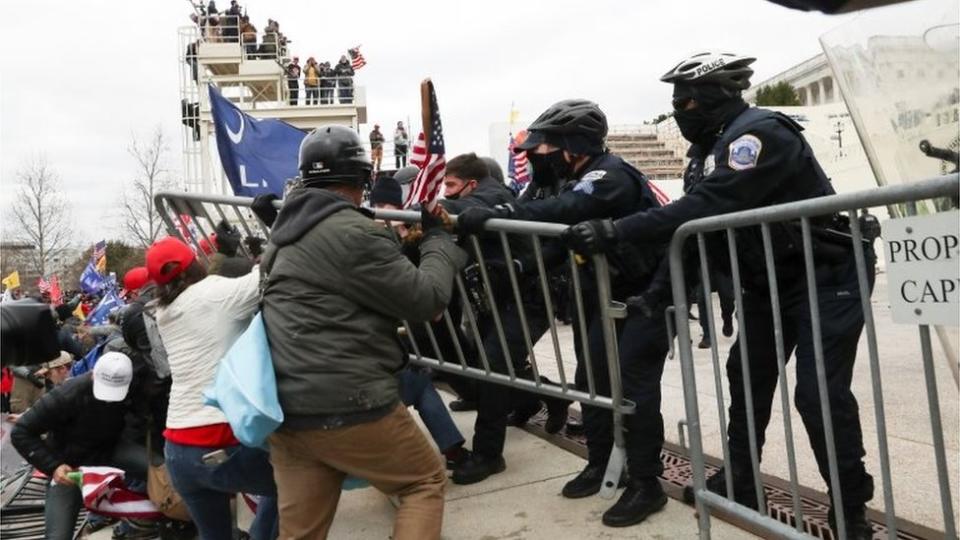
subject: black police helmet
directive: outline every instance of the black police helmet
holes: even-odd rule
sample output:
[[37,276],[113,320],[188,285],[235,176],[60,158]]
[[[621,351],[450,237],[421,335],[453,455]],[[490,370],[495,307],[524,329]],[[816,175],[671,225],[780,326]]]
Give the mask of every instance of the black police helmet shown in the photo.
[[333,184],[348,184],[361,185],[369,181],[373,167],[364,149],[359,135],[348,127],[337,125],[320,126],[306,136],[300,145],[299,158],[299,171],[304,185]]
[[529,134],[526,140],[516,147],[516,151],[530,150],[542,143],[548,143],[576,154],[594,154],[602,151],[608,131],[608,126],[606,116],[596,103],[581,99],[570,99],[555,103],[540,115],[528,128]]

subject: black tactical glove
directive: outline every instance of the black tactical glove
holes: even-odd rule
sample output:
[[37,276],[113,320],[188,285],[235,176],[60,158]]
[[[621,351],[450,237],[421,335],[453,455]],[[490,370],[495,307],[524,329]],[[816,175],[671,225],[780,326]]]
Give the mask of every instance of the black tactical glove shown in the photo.
[[509,218],[513,213],[513,208],[509,205],[498,205],[492,208],[484,207],[474,207],[468,208],[462,212],[457,217],[457,231],[462,234],[477,234],[484,230],[484,225],[489,219],[502,218]]
[[225,220],[221,220],[215,228],[215,232],[217,239],[217,248],[218,252],[228,257],[235,257],[239,248],[242,238],[242,236],[236,228],[232,226]]
[[244,244],[246,245],[249,252],[251,256],[255,259],[259,258],[263,252],[263,245],[265,241],[264,239],[257,236],[247,236],[244,240]]
[[255,215],[269,227],[272,227],[276,219],[278,213],[272,203],[280,198],[273,193],[269,193],[256,196],[251,204],[251,208]]
[[420,207],[421,219],[421,226],[424,234],[436,229],[442,229],[444,226],[444,221],[442,217],[434,214],[424,207]]
[[618,231],[611,219],[596,219],[578,223],[570,227],[563,233],[562,238],[567,245],[575,251],[583,255],[592,255],[612,250],[618,242]]

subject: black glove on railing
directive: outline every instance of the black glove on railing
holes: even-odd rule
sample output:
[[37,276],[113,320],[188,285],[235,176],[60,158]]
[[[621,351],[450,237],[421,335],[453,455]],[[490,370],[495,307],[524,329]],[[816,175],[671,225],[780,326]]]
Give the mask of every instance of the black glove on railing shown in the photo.
[[570,227],[563,233],[562,238],[566,244],[576,252],[587,256],[609,251],[615,247],[618,242],[618,232],[612,220],[608,219],[596,219],[578,223]]
[[278,213],[272,203],[280,198],[272,193],[258,195],[254,199],[251,208],[255,215],[269,227],[272,227],[276,219]]

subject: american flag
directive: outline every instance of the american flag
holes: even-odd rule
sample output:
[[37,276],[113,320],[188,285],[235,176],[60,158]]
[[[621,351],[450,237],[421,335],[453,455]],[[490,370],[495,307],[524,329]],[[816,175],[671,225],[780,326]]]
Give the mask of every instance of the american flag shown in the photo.
[[510,188],[515,194],[519,194],[529,182],[530,178],[528,168],[528,159],[525,151],[518,153],[514,153],[514,149],[524,132],[520,132],[516,138],[511,135],[508,147],[508,177],[511,179]]
[[358,46],[348,50],[348,53],[351,58],[352,62],[352,67],[355,71],[365,66],[367,63]]
[[445,150],[442,127],[435,92],[432,82],[428,79],[421,83],[421,96],[423,108],[423,125],[426,132],[420,133],[413,147],[410,162],[419,168],[418,172],[403,207],[419,203],[431,211],[435,208],[446,169],[444,154]]
[[38,290],[41,294],[50,293],[50,289],[51,287],[49,282],[44,278],[42,277],[38,279],[37,286]]

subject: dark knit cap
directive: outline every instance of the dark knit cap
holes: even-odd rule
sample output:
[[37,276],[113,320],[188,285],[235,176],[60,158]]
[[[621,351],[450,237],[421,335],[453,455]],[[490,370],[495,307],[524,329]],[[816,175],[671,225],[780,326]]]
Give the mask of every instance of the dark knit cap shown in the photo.
[[402,193],[402,189],[399,183],[393,177],[382,177],[376,181],[370,196],[370,201],[371,205],[386,204],[390,204],[399,207],[403,206]]

